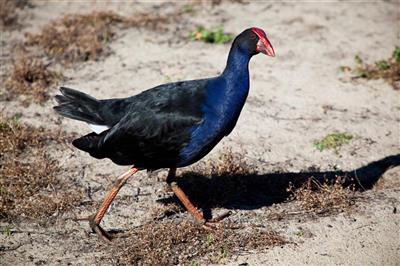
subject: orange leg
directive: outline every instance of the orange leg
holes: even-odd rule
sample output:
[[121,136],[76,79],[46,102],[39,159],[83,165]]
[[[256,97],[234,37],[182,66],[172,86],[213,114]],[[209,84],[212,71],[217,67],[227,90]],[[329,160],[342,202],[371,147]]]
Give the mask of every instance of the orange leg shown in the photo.
[[99,235],[99,237],[108,242],[111,241],[111,237],[107,233],[107,232],[100,227],[100,223],[109,207],[117,195],[119,191],[131,176],[139,170],[136,168],[131,168],[126,172],[119,177],[118,178],[111,189],[106,196],[96,214],[80,220],[88,220],[91,228],[95,232]]
[[178,185],[176,181],[176,168],[171,168],[168,175],[167,179],[167,183],[171,186],[171,188],[174,193],[184,206],[190,214],[192,214],[196,220],[204,224],[204,225],[208,227],[209,226],[214,227],[210,224],[217,222],[230,215],[232,213],[230,212],[224,213],[224,214],[211,220],[206,220],[201,212],[194,206],[186,195],[183,191]]

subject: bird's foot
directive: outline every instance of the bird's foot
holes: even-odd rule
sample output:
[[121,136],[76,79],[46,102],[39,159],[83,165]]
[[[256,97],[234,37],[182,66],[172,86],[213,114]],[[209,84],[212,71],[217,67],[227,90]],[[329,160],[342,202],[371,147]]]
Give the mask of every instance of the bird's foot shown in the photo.
[[220,221],[230,216],[232,213],[233,212],[229,211],[227,212],[226,212],[221,215],[209,220],[206,220],[203,225],[203,229],[204,228],[208,230],[213,230],[221,228],[221,227],[225,228],[236,229],[240,227],[234,226],[236,227],[224,225],[223,226],[220,222]]
[[91,215],[87,217],[76,218],[75,220],[78,221],[88,221],[91,228],[93,232],[95,232],[99,237],[101,239],[105,242],[109,244],[113,242],[111,242],[112,239],[110,235],[98,224],[95,221],[95,215]]

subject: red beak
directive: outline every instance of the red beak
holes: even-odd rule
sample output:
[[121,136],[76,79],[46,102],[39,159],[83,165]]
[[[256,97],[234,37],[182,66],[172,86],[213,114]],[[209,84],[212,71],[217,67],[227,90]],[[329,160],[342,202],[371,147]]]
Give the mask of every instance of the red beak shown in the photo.
[[267,38],[260,38],[257,44],[257,52],[260,52],[272,57],[276,56],[273,48],[271,44]]
[[257,43],[256,51],[267,55],[273,57],[275,56],[275,53],[273,48],[264,31],[258,28],[254,27],[253,26],[252,30],[259,38],[258,42]]

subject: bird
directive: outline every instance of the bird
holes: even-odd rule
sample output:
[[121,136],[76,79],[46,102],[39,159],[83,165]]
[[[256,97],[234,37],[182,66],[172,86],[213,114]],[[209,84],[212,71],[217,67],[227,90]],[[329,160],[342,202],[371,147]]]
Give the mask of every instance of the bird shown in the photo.
[[167,83],[151,88],[131,97],[99,100],[80,91],[64,87],[60,88],[61,95],[54,96],[58,104],[52,108],[60,115],[71,119],[87,122],[92,132],[72,141],[73,146],[88,153],[93,157],[99,159],[107,158],[118,165],[129,165],[130,169],[118,177],[96,213],[86,218],[89,222],[91,229],[106,241],[111,241],[111,237],[99,224],[118,192],[131,176],[141,170],[152,171],[165,168],[169,169],[167,182],[176,196],[193,217],[205,225],[209,225],[220,220],[229,214],[213,219],[206,220],[201,212],[193,204],[177,183],[176,169],[190,165],[198,161],[208,154],[225,136],[229,135],[235,126],[248,95],[250,85],[249,70],[249,62],[252,56],[261,53],[274,57],[275,52],[264,30],[252,26],[236,36],[232,43],[225,68],[221,74],[215,77]]

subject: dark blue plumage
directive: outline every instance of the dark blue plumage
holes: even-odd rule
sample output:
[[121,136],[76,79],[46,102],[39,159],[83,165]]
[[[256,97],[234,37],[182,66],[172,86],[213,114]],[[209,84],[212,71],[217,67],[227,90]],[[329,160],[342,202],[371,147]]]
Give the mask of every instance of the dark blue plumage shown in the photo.
[[249,88],[249,79],[248,64],[252,55],[245,51],[238,50],[238,46],[233,46],[229,54],[227,65],[225,70],[220,76],[208,80],[206,87],[205,98],[204,102],[201,107],[203,115],[204,123],[193,126],[190,130],[191,136],[191,140],[188,145],[183,148],[180,153],[180,161],[178,167],[186,166],[200,159],[208,153],[223,137],[228,135],[233,129],[239,116],[248,94]]
[[106,126],[108,129],[98,134],[94,132],[73,141],[73,145],[97,158],[109,158],[116,163],[122,165],[132,165],[139,169],[175,168],[190,165],[203,157],[225,136],[233,130],[247,97],[249,89],[249,61],[253,55],[261,52],[274,56],[273,51],[263,31],[256,28],[246,30],[236,37],[232,45],[228,58],[226,67],[222,74],[213,78],[178,82],[161,85],[143,92],[135,96],[119,99],[98,100],[81,92],[66,88],[61,89],[62,95],[55,96],[60,105],[54,107],[57,112],[66,117],[83,121],[95,125]]

